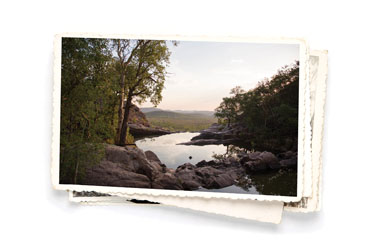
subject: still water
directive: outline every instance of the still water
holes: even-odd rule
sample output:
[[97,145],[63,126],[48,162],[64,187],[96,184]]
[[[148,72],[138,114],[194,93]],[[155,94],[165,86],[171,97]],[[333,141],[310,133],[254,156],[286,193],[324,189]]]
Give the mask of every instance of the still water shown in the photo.
[[[227,153],[227,147],[223,145],[188,146],[184,145],[177,145],[177,144],[189,141],[195,136],[199,135],[199,133],[193,133],[186,132],[182,133],[177,133],[155,137],[152,137],[140,139],[135,142],[138,147],[144,151],[152,150],[167,167],[175,169],[179,166],[185,163],[190,163],[195,164],[203,160],[209,161],[214,159],[212,155],[216,154],[221,155]],[[197,191],[218,192],[246,194],[258,194],[271,195],[294,196],[297,192],[297,172],[293,171],[287,172],[281,172],[274,171],[261,174],[247,175],[243,178],[235,185],[219,189],[207,189],[201,188]]]
[[146,138],[135,141],[137,146],[144,151],[150,150],[154,152],[165,165],[169,168],[173,168],[175,169],[179,166],[185,163],[190,163],[195,164],[203,160],[210,161],[208,160],[213,160],[212,154],[224,154],[226,151],[226,146],[220,145],[192,146],[181,145],[177,145],[177,144],[189,141],[200,133],[193,133],[186,132],[182,133],[177,133],[150,138]]

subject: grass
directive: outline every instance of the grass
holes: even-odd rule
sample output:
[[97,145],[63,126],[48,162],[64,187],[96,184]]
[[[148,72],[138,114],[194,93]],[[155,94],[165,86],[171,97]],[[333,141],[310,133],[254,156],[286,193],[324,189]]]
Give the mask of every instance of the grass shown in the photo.
[[186,131],[193,132],[202,130],[208,128],[213,123],[217,122],[217,119],[213,117],[201,114],[185,114],[177,113],[169,111],[155,111],[153,112],[146,113],[146,117],[152,126],[162,127],[163,128],[172,131]]

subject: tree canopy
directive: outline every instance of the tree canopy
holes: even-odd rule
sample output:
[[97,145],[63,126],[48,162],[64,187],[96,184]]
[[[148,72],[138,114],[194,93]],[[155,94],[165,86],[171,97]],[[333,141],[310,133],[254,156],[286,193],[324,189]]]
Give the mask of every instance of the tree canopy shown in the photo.
[[230,97],[225,97],[218,108],[215,110],[215,114],[221,123],[225,123],[229,126],[233,123],[244,126],[246,131],[241,134],[241,138],[247,140],[251,149],[269,150],[276,151],[290,149],[297,149],[298,119],[299,76],[299,62],[297,61],[293,64],[282,68],[273,76],[258,83],[256,87],[246,92],[244,92],[240,86],[232,89]]
[[86,167],[94,164],[102,158],[103,143],[115,143],[121,145],[133,142],[128,126],[129,109],[133,101],[142,102],[148,99],[156,106],[161,100],[166,76],[166,68],[169,62],[170,52],[165,41],[143,40],[68,38],[62,38],[62,47],[61,102],[60,155],[61,181],[67,183],[75,183],[83,176]]

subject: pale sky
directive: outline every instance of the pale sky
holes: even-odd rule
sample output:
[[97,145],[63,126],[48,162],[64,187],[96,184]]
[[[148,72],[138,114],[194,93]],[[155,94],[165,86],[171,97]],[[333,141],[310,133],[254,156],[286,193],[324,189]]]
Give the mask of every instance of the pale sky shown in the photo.
[[[299,60],[299,45],[287,44],[265,44],[243,43],[207,42],[181,41],[176,48],[168,42],[168,45],[172,53],[170,59],[170,65],[167,70],[169,74],[165,82],[165,88],[162,93],[163,97],[162,102],[157,107],[168,110],[208,110],[212,111],[218,107],[223,97],[229,96],[230,90],[236,86],[241,86],[245,91],[255,87],[259,81],[266,77],[269,78],[276,73],[278,69],[285,65],[292,64],[295,60]],[[140,107],[152,107],[152,103],[144,103]]]

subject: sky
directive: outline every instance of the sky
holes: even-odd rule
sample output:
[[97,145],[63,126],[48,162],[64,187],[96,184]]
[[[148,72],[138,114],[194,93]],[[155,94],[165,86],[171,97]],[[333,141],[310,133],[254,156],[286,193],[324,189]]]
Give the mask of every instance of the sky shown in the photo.
[[[167,110],[207,110],[212,111],[218,107],[223,97],[229,96],[230,90],[236,86],[241,86],[245,91],[254,88],[260,80],[271,77],[283,66],[291,64],[296,60],[299,60],[299,45],[293,44],[265,44],[226,42],[210,42],[180,41],[178,45],[174,47],[169,41],[168,46],[171,52],[170,64],[167,70],[168,74],[163,92],[163,101],[156,107]],[[146,102],[140,107],[153,107],[152,103]]]

